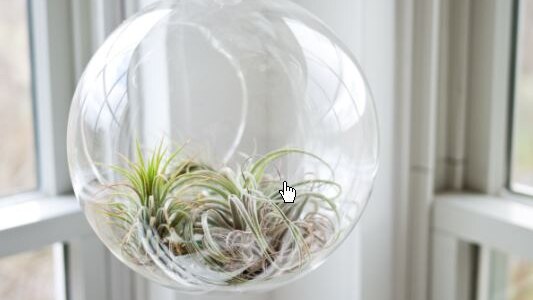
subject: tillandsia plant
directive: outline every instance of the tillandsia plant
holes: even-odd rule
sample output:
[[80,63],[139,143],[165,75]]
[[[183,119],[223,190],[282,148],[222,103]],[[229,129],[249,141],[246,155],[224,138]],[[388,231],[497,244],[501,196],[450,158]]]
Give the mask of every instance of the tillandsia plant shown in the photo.
[[317,178],[315,174],[306,174],[305,179],[291,184],[298,191],[294,203],[284,203],[279,191],[282,179],[267,172],[275,161],[288,155],[303,155],[311,157],[331,169],[319,156],[297,149],[280,149],[257,158],[246,157],[242,165],[231,168],[227,166],[217,169],[199,161],[182,157],[182,148],[170,153],[160,146],[148,157],[144,156],[138,144],[134,162],[124,158],[127,167],[111,166],[124,179],[110,186],[112,191],[103,211],[117,232],[121,249],[134,264],[157,266],[173,279],[189,285],[209,284],[214,285],[232,285],[244,283],[257,279],[268,279],[275,275],[297,270],[306,265],[314,254],[333,244],[338,235],[338,213],[335,200],[341,193],[340,185],[331,180]]

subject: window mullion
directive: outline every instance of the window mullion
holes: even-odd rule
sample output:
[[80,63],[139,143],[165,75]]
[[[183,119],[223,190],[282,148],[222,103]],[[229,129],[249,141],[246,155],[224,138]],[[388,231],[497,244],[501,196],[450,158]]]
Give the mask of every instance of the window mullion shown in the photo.
[[91,2],[91,8],[92,14],[91,18],[92,36],[93,50],[96,50],[105,40],[110,33],[121,23],[124,18],[124,5],[123,0],[95,0]]
[[45,194],[52,195],[62,194],[71,191],[71,187],[66,158],[66,131],[69,107],[75,84],[71,33],[70,0],[57,0],[55,1],[30,1],[31,21],[31,30],[35,101],[37,142],[40,188]]
[[512,13],[513,1],[481,0],[474,0],[472,4],[469,67],[470,71],[469,80],[469,98],[467,130],[467,161],[465,179],[465,186],[470,189],[490,194],[494,194],[500,191],[506,186],[507,170],[508,134],[509,86],[511,53]]
[[437,229],[432,233],[432,270],[431,299],[434,300],[446,300],[450,299],[461,300],[466,300],[471,299],[474,292],[474,281],[471,275],[475,260],[475,247],[458,239],[453,235]]
[[[92,53],[109,32],[121,21],[122,9],[120,0],[107,1],[101,0],[97,1],[67,0],[41,1],[30,1],[33,62],[37,140],[40,186],[41,192],[47,195],[56,195],[68,193],[72,191],[67,162],[66,141],[69,108],[76,83]],[[82,232],[78,235],[73,235],[67,239],[52,239],[53,234],[44,234],[42,238],[54,242],[65,242],[64,260],[60,260],[66,273],[66,284],[58,284],[59,296],[74,300],[90,300],[131,299],[132,286],[128,278],[132,276],[127,267],[117,263],[109,264],[114,258],[93,233]],[[77,213],[77,221],[85,223],[82,214]],[[61,294],[61,289],[66,289],[67,293]],[[56,268],[63,269],[59,262]],[[58,251],[58,257],[63,255]]]
[[109,297],[110,289],[110,281],[109,254],[104,245],[103,246],[95,235],[91,235],[82,239],[71,240],[66,246],[67,252],[66,266],[68,287],[68,300],[91,300],[95,299],[102,300],[113,300]]

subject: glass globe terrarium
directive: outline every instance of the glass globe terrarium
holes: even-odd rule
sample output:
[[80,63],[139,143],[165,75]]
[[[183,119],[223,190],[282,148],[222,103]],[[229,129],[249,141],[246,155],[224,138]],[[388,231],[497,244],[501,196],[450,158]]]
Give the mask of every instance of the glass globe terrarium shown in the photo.
[[179,290],[193,292],[262,290],[279,286],[315,268],[345,239],[359,219],[368,200],[378,164],[378,138],[375,110],[367,84],[353,56],[334,34],[315,17],[297,5],[285,0],[177,0],[156,3],[125,22],[107,39],[89,63],[79,83],[71,108],[68,133],[68,154],[73,186],[90,224],[107,247],[126,265],[150,279]]

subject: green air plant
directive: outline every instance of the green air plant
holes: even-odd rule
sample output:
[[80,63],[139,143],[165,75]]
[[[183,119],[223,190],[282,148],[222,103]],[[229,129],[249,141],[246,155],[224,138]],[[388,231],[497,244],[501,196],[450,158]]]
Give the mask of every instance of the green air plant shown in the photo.
[[312,157],[332,170],[322,159],[315,155],[298,149],[279,149],[258,158],[246,157],[244,165],[233,168],[226,166],[220,169],[216,169],[204,163],[182,157],[181,148],[171,154],[160,146],[148,157],[144,157],[138,144],[135,161],[125,159],[126,167],[114,166],[110,167],[124,179],[110,186],[109,200],[105,205],[103,211],[119,237],[120,250],[135,264],[157,266],[165,269],[167,275],[174,274],[173,279],[184,281],[189,284],[234,285],[248,282],[257,278],[268,279],[274,275],[294,271],[306,265],[312,255],[331,245],[338,235],[338,214],[335,200],[341,193],[340,185],[331,180],[316,178],[311,173],[300,181],[290,184],[298,190],[294,203],[284,203],[279,191],[282,180],[268,173],[275,161],[288,155],[302,155]]

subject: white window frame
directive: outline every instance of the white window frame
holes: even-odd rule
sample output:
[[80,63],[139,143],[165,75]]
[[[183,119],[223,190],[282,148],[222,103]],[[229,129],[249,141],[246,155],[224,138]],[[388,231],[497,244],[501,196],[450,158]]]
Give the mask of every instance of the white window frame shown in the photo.
[[[396,89],[399,110],[396,136],[400,146],[395,157],[398,162],[398,209],[395,222],[397,252],[394,258],[396,299],[422,300],[469,299],[476,293],[477,300],[487,299],[491,250],[495,249],[528,257],[533,253],[533,223],[527,219],[533,209],[513,194],[506,191],[507,155],[508,110],[511,9],[509,0],[397,0]],[[138,6],[136,0],[32,0],[31,4],[34,56],[34,73],[38,159],[41,184],[39,191],[5,199],[13,204],[0,210],[0,257],[38,248],[58,242],[66,246],[57,246],[55,251],[63,264],[57,270],[65,270],[65,284],[59,287],[60,299],[82,300],[145,299],[144,282],[118,262],[95,237],[72,195],[66,162],[65,137],[68,109],[76,82],[90,56],[105,37],[125,16],[135,12]],[[27,211],[29,205],[36,214],[24,219],[4,217]],[[476,46],[476,56],[472,55],[471,45]]]
[[[52,0],[46,1],[28,0],[32,55],[36,146],[39,182],[38,191],[2,198],[0,213],[0,257],[53,245],[56,270],[56,299],[85,300],[137,299],[143,299],[142,281],[111,255],[94,234],[82,213],[72,191],[66,157],[66,129],[71,99],[78,79],[92,53],[105,38],[125,17],[134,11],[136,1],[122,0]],[[134,282],[141,283],[134,286]]]
[[420,300],[470,299],[485,300],[491,297],[493,250],[533,259],[533,201],[510,192],[507,188],[508,162],[509,120],[513,41],[514,1],[486,0],[400,0],[398,18],[397,91],[401,105],[405,107],[400,116],[403,121],[397,133],[402,140],[400,177],[405,178],[400,199],[401,206],[397,230],[398,241],[397,245],[404,259],[398,259],[396,279],[405,290],[398,288],[399,299]]
[[[58,242],[65,243],[65,266],[59,267],[67,273],[67,286],[60,287],[64,298],[76,300],[161,299],[175,299],[188,296],[146,282],[130,272],[113,258],[96,239],[81,213],[70,190],[68,179],[63,147],[67,108],[76,81],[92,53],[120,19],[137,11],[138,7],[154,0],[33,0],[36,12],[42,14],[34,26],[44,43],[34,45],[37,49],[48,47],[46,54],[40,54],[37,73],[45,80],[54,81],[39,88],[38,106],[43,106],[45,111],[39,113],[38,128],[46,138],[39,140],[39,147],[49,147],[41,155],[50,167],[41,168],[42,176],[47,180],[34,199],[41,212],[38,217],[22,224],[12,222],[0,228],[0,245],[23,227],[27,233],[16,239],[21,240],[28,234],[42,233],[32,245],[21,243],[16,249],[6,250],[0,249],[0,256],[11,254]],[[382,129],[385,139],[394,135],[387,128],[392,128],[394,111],[391,99],[394,74],[382,76],[383,70],[391,70],[392,50],[373,51],[377,49],[395,47],[390,39],[383,40],[375,37],[390,36],[394,21],[390,19],[383,25],[375,16],[393,17],[393,8],[388,7],[389,1],[380,3],[346,0],[335,1],[336,9],[323,9],[330,5],[312,0],[300,1],[309,8],[313,8],[337,29],[353,49],[359,49],[359,54],[368,66],[370,78],[374,75],[376,87],[382,90],[375,95],[380,97],[384,120]],[[374,253],[391,244],[389,230],[378,239],[368,239],[359,247],[361,236],[375,236],[383,218],[389,220],[393,213],[386,211],[388,200],[393,193],[391,174],[395,169],[391,161],[394,151],[390,149],[383,152],[386,159],[377,182],[386,188],[374,193],[375,198],[383,200],[369,213],[371,219],[377,221],[363,227],[350,250],[344,250],[346,256],[363,255],[361,261],[355,260],[349,263],[362,270],[346,273],[354,276],[352,287],[350,282],[343,283],[342,290],[336,291],[337,287],[331,286],[339,295],[383,296],[393,294],[389,289],[391,277],[383,285],[382,276],[390,269],[389,262]],[[292,285],[270,294],[246,295],[234,296],[240,299],[253,299],[284,298],[292,295],[301,297],[304,290],[317,299],[331,291],[316,292],[320,288],[308,289],[308,284],[328,278],[339,270],[329,270],[308,281],[300,281],[298,286]],[[48,33],[58,34],[55,39],[61,38],[60,32],[70,32],[69,39],[51,47],[47,42]],[[360,21],[344,23],[354,13]],[[344,9],[341,19],[333,12]],[[14,206],[10,211],[14,213],[23,208]],[[351,36],[353,26],[359,31]],[[23,196],[22,202],[32,201]],[[351,266],[344,265],[344,270],[349,270]],[[70,11],[72,18],[65,18]],[[56,206],[49,203],[60,201]],[[390,252],[380,252],[385,256]],[[61,246],[58,252],[64,252]],[[61,177],[54,177],[56,172]],[[352,289],[349,293],[344,289]]]

